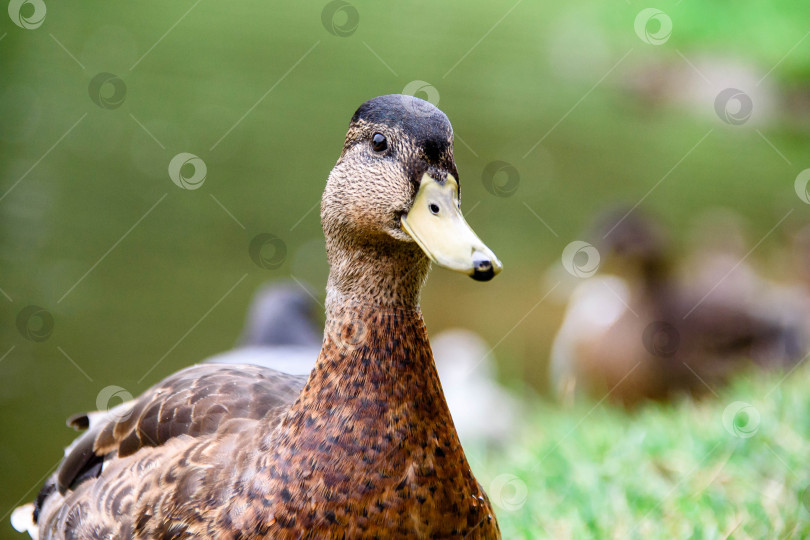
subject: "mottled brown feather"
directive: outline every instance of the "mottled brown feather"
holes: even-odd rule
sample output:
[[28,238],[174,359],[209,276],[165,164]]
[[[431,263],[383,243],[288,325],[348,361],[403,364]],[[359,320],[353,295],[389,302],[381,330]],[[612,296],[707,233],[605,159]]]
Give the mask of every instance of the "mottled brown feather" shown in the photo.
[[63,494],[86,469],[93,457],[125,457],[133,454],[141,448],[159,446],[176,436],[187,435],[198,437],[215,433],[223,421],[236,418],[262,419],[271,411],[282,412],[297,396],[306,381],[304,376],[291,375],[252,365],[238,366],[214,364],[204,364],[190,367],[170,376],[148,390],[132,402],[129,410],[115,411],[79,439],[60,465],[57,474],[59,491]]

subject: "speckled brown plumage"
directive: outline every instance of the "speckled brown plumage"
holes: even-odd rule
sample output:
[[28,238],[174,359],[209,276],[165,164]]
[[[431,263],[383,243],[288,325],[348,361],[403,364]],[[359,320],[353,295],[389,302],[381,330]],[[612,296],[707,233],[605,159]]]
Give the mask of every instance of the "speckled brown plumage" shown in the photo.
[[[111,412],[103,422],[99,422],[75,442],[72,450],[58,467],[56,488],[63,494],[81,478],[93,464],[93,457],[116,455],[117,459],[130,456],[141,448],[160,446],[172,438],[184,435],[199,437],[216,433],[224,422],[235,419],[269,420],[282,414],[300,392],[306,381],[306,377],[286,374],[252,365],[230,366],[217,366],[199,365],[190,367],[168,377],[145,392],[128,406]],[[75,424],[78,418],[71,418],[71,424]]]
[[[342,154],[327,182],[321,212],[331,270],[327,288],[327,319],[322,351],[308,380],[257,367],[209,364],[188,368],[169,378],[135,400],[131,414],[118,410],[93,426],[75,446],[58,473],[59,489],[47,488],[39,509],[40,538],[500,538],[498,526],[488,499],[472,473],[458,439],[438,379],[419,305],[419,293],[429,270],[429,259],[399,227],[399,219],[411,206],[422,173],[458,176],[452,156],[452,130],[445,116],[431,105],[407,96],[385,96],[365,103],[353,117]],[[379,131],[390,141],[387,153],[373,153],[368,140]]]

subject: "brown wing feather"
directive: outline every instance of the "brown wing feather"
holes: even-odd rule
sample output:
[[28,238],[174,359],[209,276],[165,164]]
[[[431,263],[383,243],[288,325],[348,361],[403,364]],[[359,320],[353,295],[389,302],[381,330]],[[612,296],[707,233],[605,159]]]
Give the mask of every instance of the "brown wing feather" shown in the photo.
[[271,412],[277,415],[293,402],[306,382],[306,376],[285,374],[271,369],[252,365],[203,364],[187,368],[165,379],[131,402],[129,408],[114,410],[75,441],[57,470],[57,487],[62,494],[86,478],[99,475],[102,460],[132,455],[141,448],[159,446],[180,435],[199,436],[214,433],[225,421],[233,419],[259,419]]

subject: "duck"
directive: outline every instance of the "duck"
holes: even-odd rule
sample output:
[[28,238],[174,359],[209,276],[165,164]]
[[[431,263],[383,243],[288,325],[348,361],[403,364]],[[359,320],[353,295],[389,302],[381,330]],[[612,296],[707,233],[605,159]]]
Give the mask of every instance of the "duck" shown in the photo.
[[320,324],[318,310],[319,304],[311,290],[306,284],[289,281],[267,283],[254,294],[238,344],[242,346],[254,346],[281,347],[285,346],[300,347],[320,346],[322,334],[317,328]]
[[[519,409],[517,402],[508,391],[497,382],[495,360],[491,348],[481,336],[471,330],[463,328],[447,328],[429,339],[443,391],[457,432],[464,448],[491,448],[505,445],[516,428]],[[317,315],[319,303],[308,285],[301,282],[284,281],[266,284],[254,294],[241,335],[235,348],[210,357],[206,363],[253,364],[293,374],[309,374],[314,367],[321,347],[323,325]],[[498,418],[498,422],[481,422],[482,417]]]
[[714,393],[736,373],[756,365],[790,364],[798,360],[794,328],[774,315],[771,303],[764,294],[753,298],[742,293],[761,285],[744,267],[739,277],[726,281],[716,268],[730,269],[726,259],[699,257],[700,267],[680,273],[664,230],[656,221],[639,210],[629,212],[621,208],[605,213],[595,228],[603,264],[595,275],[587,278],[573,289],[560,327],[552,343],[549,364],[554,393],[566,404],[583,395],[598,399],[608,397],[612,402],[631,408],[650,401],[669,402],[685,397],[701,397]]
[[319,303],[306,285],[293,282],[282,281],[264,285],[254,295],[240,336],[234,348],[208,358],[204,363],[242,365],[247,364],[260,366],[295,375],[308,375],[315,366],[322,345],[323,325],[318,315]]
[[[747,313],[763,327],[773,327],[772,338],[754,340],[749,355],[755,366],[767,369],[791,369],[810,349],[810,336],[807,331],[810,311],[806,293],[795,279],[787,281],[764,272],[748,256],[750,251],[744,219],[734,209],[719,207],[704,211],[694,220],[688,253],[677,270],[678,279],[700,294],[712,306]],[[777,262],[775,266],[789,270],[790,265]],[[794,241],[792,253],[797,254],[801,252]]]
[[420,294],[432,264],[468,275],[477,281],[488,281],[501,271],[502,263],[466,223],[459,206],[459,177],[453,154],[453,129],[446,115],[430,103],[408,95],[384,95],[364,102],[352,116],[340,156],[328,177],[321,202],[321,218],[330,270],[326,289],[325,328],[318,360],[308,377],[253,365],[206,363],[188,367],[164,379],[133,400],[96,419],[73,444],[32,505],[17,511],[17,524],[30,509],[30,530],[38,538],[368,538],[372,537],[500,539],[498,522],[486,493],[473,474],[458,437],[438,377],[420,307]]
[[[447,328],[430,339],[439,376],[452,417],[463,446],[476,449],[501,448],[508,444],[515,434],[521,415],[519,403],[511,393],[497,381],[495,359],[492,349],[484,339],[477,333],[465,328]],[[498,422],[483,422],[482,418],[497,418]]]

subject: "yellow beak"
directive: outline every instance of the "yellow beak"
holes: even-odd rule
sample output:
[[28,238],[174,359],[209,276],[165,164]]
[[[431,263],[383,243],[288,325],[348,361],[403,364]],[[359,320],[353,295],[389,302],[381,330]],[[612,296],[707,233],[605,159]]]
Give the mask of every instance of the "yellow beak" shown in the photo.
[[433,262],[440,266],[469,275],[474,279],[481,281],[488,281],[501,271],[502,265],[496,256],[477,236],[467,223],[461,213],[458,200],[458,183],[452,175],[448,174],[443,184],[425,172],[423,176],[411,210],[401,218],[401,226],[414,240]]

